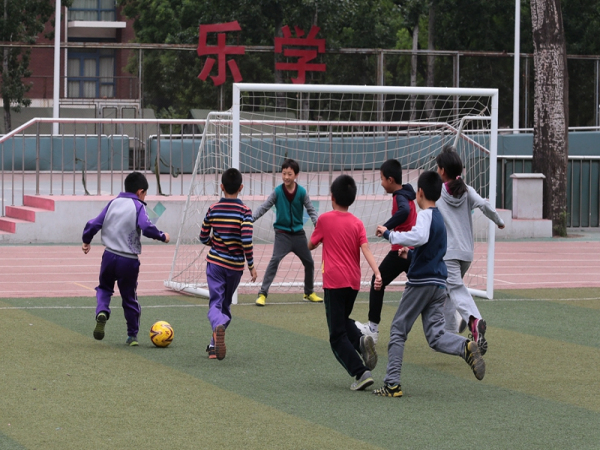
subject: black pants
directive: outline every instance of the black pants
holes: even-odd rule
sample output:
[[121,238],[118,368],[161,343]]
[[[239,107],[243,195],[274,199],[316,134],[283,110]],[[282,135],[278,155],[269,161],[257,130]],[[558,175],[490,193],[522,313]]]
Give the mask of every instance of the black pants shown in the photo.
[[398,255],[398,251],[394,250],[389,252],[379,265],[379,269],[382,279],[382,286],[380,290],[375,290],[374,287],[375,275],[372,278],[369,300],[369,310],[368,317],[369,321],[379,324],[381,320],[381,314],[385,289],[389,284],[403,272],[407,272],[409,267],[408,260],[399,256]]
[[329,339],[332,350],[336,358],[352,377],[360,377],[367,369],[359,355],[361,334],[355,324],[355,321],[350,319],[350,315],[352,311],[358,292],[350,288],[330,289],[324,288],[324,301],[329,332]]

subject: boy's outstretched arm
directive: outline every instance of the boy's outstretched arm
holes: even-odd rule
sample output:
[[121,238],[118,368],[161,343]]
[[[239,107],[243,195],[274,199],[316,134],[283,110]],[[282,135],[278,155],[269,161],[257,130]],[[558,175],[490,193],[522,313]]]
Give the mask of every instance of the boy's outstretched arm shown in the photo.
[[273,191],[264,203],[254,212],[252,216],[253,222],[254,222],[264,215],[267,211],[271,209],[275,203],[277,198],[275,191]]
[[304,206],[315,227],[318,219],[318,216],[316,211],[312,203],[308,194],[307,193],[304,199]]
[[421,211],[417,216],[417,220],[415,226],[409,231],[403,232],[389,231],[383,225],[378,225],[376,232],[377,236],[389,240],[391,244],[413,247],[417,247],[423,245],[428,242],[432,218],[431,213],[427,211]]
[[380,290],[382,286],[382,280],[380,272],[369,246],[368,243],[362,243],[361,248],[362,252],[375,275],[374,286],[375,290]]
[[142,206],[139,211],[137,225],[141,230],[143,235],[149,238],[157,240],[168,243],[170,239],[168,233],[164,233],[157,228],[150,220],[147,214],[146,208]]

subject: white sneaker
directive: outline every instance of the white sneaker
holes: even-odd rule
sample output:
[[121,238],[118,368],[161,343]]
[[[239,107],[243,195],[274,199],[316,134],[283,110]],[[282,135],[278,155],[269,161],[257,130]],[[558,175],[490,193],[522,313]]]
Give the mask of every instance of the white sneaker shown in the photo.
[[372,337],[373,340],[375,344],[376,344],[378,340],[378,336],[379,332],[377,331],[373,332],[370,328],[368,324],[364,324],[360,322],[356,321],[355,320],[355,325],[356,325],[358,329],[363,335]]

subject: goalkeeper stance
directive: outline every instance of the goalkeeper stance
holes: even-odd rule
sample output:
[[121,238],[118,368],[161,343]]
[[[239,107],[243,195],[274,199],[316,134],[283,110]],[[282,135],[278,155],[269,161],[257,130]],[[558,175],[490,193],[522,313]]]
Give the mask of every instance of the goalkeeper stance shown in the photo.
[[313,291],[314,277],[314,263],[311,253],[308,248],[306,235],[303,226],[303,213],[304,207],[316,227],[318,216],[304,187],[297,184],[296,179],[300,170],[298,163],[292,159],[285,159],[281,167],[281,171],[283,183],[275,188],[273,192],[253,215],[253,221],[255,222],[274,206],[276,207],[276,219],[273,225],[275,233],[273,254],[267,268],[258,297],[255,302],[257,306],[265,306],[267,295],[281,261],[286,255],[292,252],[299,257],[304,267],[304,300],[312,302],[323,302],[322,298],[318,297]]

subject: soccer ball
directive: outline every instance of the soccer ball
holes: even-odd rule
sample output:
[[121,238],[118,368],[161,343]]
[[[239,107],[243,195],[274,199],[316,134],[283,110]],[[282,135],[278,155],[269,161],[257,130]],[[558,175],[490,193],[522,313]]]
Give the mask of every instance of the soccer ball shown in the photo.
[[158,347],[166,347],[172,343],[174,335],[174,331],[172,327],[168,322],[164,321],[158,321],[151,326],[150,333],[150,338],[153,344]]

